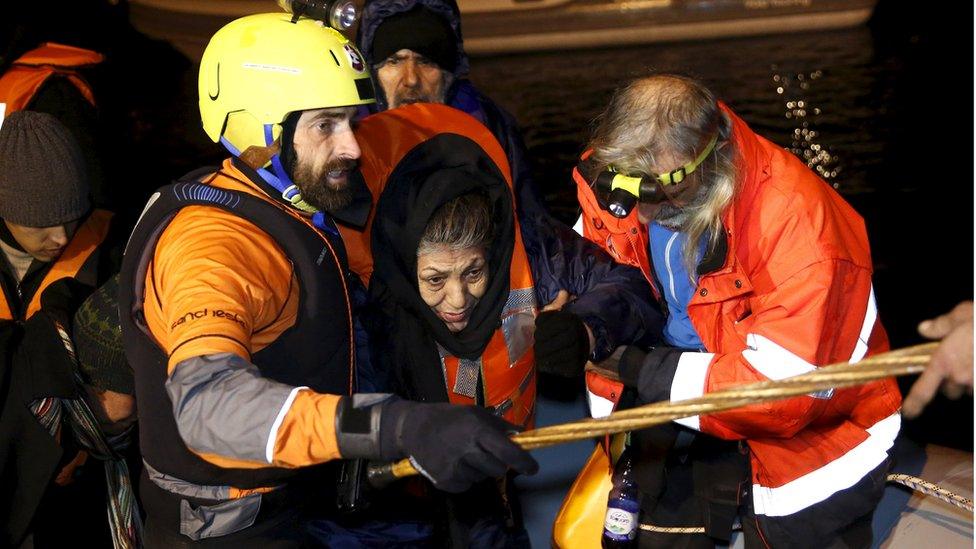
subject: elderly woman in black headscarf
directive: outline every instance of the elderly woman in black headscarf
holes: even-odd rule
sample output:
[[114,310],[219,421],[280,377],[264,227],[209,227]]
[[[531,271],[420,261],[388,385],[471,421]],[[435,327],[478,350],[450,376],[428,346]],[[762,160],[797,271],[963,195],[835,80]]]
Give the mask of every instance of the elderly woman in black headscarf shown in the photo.
[[[506,378],[511,368],[524,377],[532,373],[531,347],[535,308],[530,268],[517,231],[510,190],[504,177],[476,143],[454,135],[435,138],[403,160],[391,177],[377,205],[372,241],[375,270],[369,293],[380,307],[390,328],[389,352],[377,356],[387,359],[396,375],[398,392],[411,399],[471,403],[495,407],[504,403],[486,397],[485,390],[502,381],[489,366],[504,363]],[[511,422],[526,425],[531,409],[516,414],[501,410]],[[490,345],[499,332],[506,346]],[[505,395],[512,402],[523,395]],[[484,373],[474,364],[479,361],[485,368]]]
[[[363,147],[362,173],[376,200],[370,239],[372,270],[369,291],[372,313],[369,324],[374,371],[389,373],[393,392],[406,399],[479,406],[514,425],[512,430],[531,427],[535,419],[536,360],[552,360],[582,370],[583,363],[626,341],[654,336],[661,315],[647,304],[646,281],[633,269],[618,265],[592,245],[547,217],[518,218],[504,153],[492,135],[475,120],[458,111],[439,105],[413,105],[366,118],[356,135]],[[480,483],[460,495],[447,495],[454,487],[418,483],[399,491],[406,499],[386,495],[375,499],[370,518],[391,517],[393,525],[422,525],[410,543],[425,541],[437,547],[523,547],[528,543],[509,481]],[[551,302],[558,288],[576,298],[560,310],[541,312],[538,304]],[[530,224],[540,236],[541,247],[528,254],[522,239],[521,224]],[[422,428],[450,431],[458,427],[434,422]],[[346,238],[351,257],[357,256],[356,243]],[[388,514],[377,510],[377,504],[393,508]],[[393,538],[406,540],[403,528]],[[457,432],[459,439],[471,434]]]

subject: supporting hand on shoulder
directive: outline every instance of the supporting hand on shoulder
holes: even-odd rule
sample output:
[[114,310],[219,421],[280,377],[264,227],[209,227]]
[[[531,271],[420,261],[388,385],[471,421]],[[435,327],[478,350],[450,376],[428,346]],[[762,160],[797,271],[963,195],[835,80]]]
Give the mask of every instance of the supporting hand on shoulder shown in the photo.
[[580,376],[590,355],[590,334],[581,318],[570,312],[562,310],[541,312],[536,319],[534,354],[537,368],[542,372],[569,378]]

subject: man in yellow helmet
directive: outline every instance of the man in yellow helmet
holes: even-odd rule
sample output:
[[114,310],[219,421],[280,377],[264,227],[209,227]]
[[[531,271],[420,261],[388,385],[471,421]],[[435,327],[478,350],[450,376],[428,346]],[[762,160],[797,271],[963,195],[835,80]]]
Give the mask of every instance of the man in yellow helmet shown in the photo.
[[335,462],[343,458],[397,459],[407,457],[439,488],[458,492],[479,479],[502,475],[507,468],[533,473],[536,462],[505,436],[509,425],[480,408],[400,401],[383,394],[351,394],[356,391],[356,320],[350,295],[358,281],[349,273],[343,244],[334,222],[361,226],[369,211],[369,193],[355,169],[360,152],[350,124],[356,106],[374,102],[371,81],[359,52],[339,33],[315,21],[282,14],[251,15],[228,24],[213,37],[204,54],[200,72],[200,109],[205,131],[234,155],[219,167],[162,188],[151,199],[129,242],[120,280],[120,306],[127,358],[134,367],[144,468],[140,489],[147,516],[146,547],[204,546],[271,547],[302,545],[299,517],[307,496],[323,502],[335,502]]

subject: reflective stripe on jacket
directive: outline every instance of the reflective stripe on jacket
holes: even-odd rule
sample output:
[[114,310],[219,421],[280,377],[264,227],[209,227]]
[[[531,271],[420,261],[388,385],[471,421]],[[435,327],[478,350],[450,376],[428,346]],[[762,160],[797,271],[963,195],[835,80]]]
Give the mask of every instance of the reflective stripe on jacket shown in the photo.
[[[701,275],[687,312],[708,353],[681,353],[669,390],[658,399],[680,400],[743,384],[798,375],[831,363],[853,361],[889,349],[886,334],[879,321],[871,282],[872,266],[865,227],[862,218],[833,190],[793,155],[759,136],[723,105],[723,110],[733,123],[732,139],[738,152],[739,186],[733,202],[723,214],[725,259],[721,267]],[[895,381],[888,380],[857,387],[751,406],[711,416],[687,418],[678,422],[721,439],[747,439],[751,452],[754,508],[758,515],[781,518],[810,507],[857,483],[886,459],[900,426],[900,397]],[[646,227],[638,221],[636,209],[628,218],[617,219],[601,209],[583,176],[576,169],[575,174],[585,236],[600,245],[621,263],[639,267],[653,286]]]

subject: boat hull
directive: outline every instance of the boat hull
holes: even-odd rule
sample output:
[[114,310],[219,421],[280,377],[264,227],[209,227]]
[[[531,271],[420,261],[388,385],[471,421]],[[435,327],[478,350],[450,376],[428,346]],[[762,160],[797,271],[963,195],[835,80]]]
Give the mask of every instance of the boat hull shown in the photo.
[[[473,56],[520,52],[607,47],[674,41],[709,39],[836,29],[864,24],[872,13],[877,0],[494,0],[469,0],[460,2],[466,51]],[[227,22],[245,15],[270,11],[276,8],[270,0],[130,0],[130,14],[133,25],[146,35],[169,42],[193,60],[199,59],[210,37]]]

